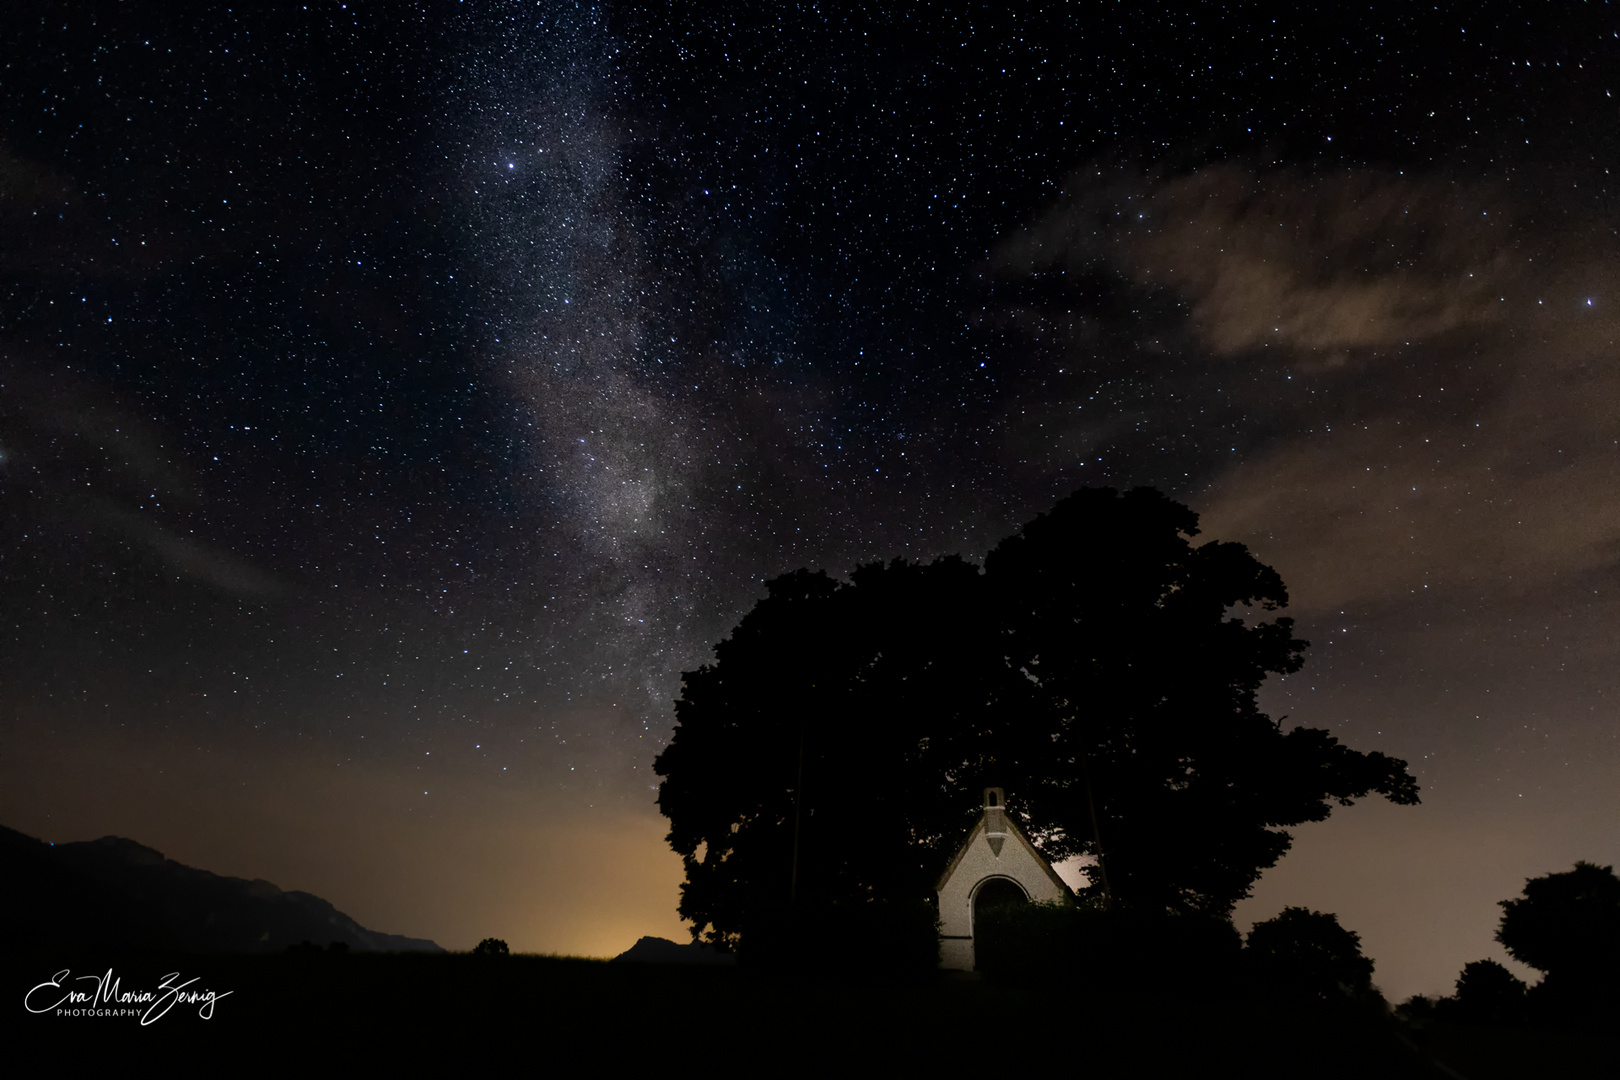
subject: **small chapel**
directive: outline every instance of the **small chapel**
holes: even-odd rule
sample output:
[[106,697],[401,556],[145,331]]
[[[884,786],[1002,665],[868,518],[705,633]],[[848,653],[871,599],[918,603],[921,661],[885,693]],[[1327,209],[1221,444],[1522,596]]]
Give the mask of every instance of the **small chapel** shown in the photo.
[[1030,901],[1039,902],[1071,899],[1073,893],[1006,814],[1004,791],[999,788],[986,788],[981,816],[938,880],[937,890],[941,940],[940,966],[947,969],[974,970],[974,927],[978,914],[992,905]]

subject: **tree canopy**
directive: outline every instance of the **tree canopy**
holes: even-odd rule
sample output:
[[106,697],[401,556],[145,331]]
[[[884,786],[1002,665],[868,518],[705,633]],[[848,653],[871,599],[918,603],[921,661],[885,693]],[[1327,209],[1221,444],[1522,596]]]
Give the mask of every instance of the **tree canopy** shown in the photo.
[[681,911],[710,942],[735,946],[759,913],[797,901],[923,900],[974,818],[982,786],[1005,787],[1010,810],[1048,859],[1101,852],[1115,901],[1146,908],[1225,914],[1290,845],[1286,827],[1327,817],[1332,806],[1376,792],[1402,804],[1418,801],[1415,782],[1398,759],[1346,749],[1325,731],[1298,727],[1286,732],[1259,711],[1254,695],[1267,674],[1297,671],[1306,643],[1293,637],[1282,580],[1237,543],[1195,543],[1197,515],[1151,489],[1078,491],[993,549],[982,569],[960,558],[862,565],[844,583],[806,569],[779,577],[715,652],[714,662],[684,675],[674,738],[656,762],[670,842],[685,864]]
[[1530,987],[1494,960],[1467,963],[1458,979],[1454,996],[1436,1002],[1436,1016],[1472,1024],[1558,1026],[1594,1019],[1611,1022],[1620,1001],[1620,879],[1611,868],[1580,861],[1570,870],[1527,879],[1521,896],[1499,902],[1504,912],[1495,938],[1514,959],[1540,971],[1545,977]]
[[1528,987],[1499,962],[1486,959],[1466,963],[1456,982],[1454,996],[1441,1002],[1441,1014],[1452,1016],[1464,1022],[1486,1025],[1508,1024],[1518,1021],[1524,1013]]
[[1527,880],[1521,897],[1500,902],[1504,912],[1496,938],[1515,959],[1548,975],[1548,980],[1583,984],[1612,983],[1620,966],[1620,879],[1611,868],[1581,861],[1570,870]]
[[1260,976],[1300,999],[1323,1002],[1370,993],[1374,963],[1361,953],[1359,935],[1342,927],[1335,914],[1318,912],[1301,907],[1287,907],[1275,918],[1254,925],[1246,943],[1246,954]]

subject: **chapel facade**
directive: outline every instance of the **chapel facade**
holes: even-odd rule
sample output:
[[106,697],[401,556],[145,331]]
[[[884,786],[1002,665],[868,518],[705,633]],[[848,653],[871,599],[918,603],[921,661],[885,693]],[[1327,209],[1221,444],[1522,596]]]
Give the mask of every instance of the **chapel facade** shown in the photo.
[[1031,901],[1038,902],[1073,899],[1069,888],[1005,813],[1005,793],[999,788],[985,788],[982,814],[938,881],[937,891],[941,933],[941,968],[971,970],[975,967],[974,927],[979,912],[996,903]]

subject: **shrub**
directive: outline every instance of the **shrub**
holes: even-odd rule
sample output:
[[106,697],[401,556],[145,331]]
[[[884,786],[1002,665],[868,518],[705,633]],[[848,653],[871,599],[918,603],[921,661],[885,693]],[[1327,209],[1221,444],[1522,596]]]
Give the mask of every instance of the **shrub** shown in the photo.
[[1011,905],[982,912],[975,926],[975,967],[993,977],[1053,982],[1078,980],[1116,990],[1153,990],[1160,993],[1197,994],[1233,978],[1241,944],[1236,932],[1226,920],[1198,915],[1079,906],[1060,902]]
[[1441,1018],[1462,1023],[1492,1026],[1520,1023],[1524,1018],[1527,986],[1497,961],[1481,960],[1466,964],[1457,980],[1455,995],[1439,1004]]
[[1358,935],[1340,926],[1336,915],[1290,906],[1273,919],[1258,923],[1251,930],[1244,952],[1248,967],[1262,988],[1300,1002],[1323,1003],[1370,995],[1373,962],[1361,954]]
[[1439,1003],[1433,998],[1422,995],[1414,995],[1394,1008],[1395,1015],[1407,1023],[1419,1026],[1425,1025],[1434,1020],[1439,1012]]
[[504,940],[495,938],[486,938],[479,942],[473,951],[473,955],[482,956],[498,956],[503,957],[509,955],[510,951],[508,945]]

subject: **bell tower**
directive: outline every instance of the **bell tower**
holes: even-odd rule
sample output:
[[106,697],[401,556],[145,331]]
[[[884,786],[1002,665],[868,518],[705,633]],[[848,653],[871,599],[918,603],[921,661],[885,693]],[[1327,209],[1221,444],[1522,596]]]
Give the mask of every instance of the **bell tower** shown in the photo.
[[1007,837],[1007,820],[1005,810],[1005,797],[1003,789],[996,787],[984,789],[984,800],[983,817],[987,840],[994,856],[999,858]]

